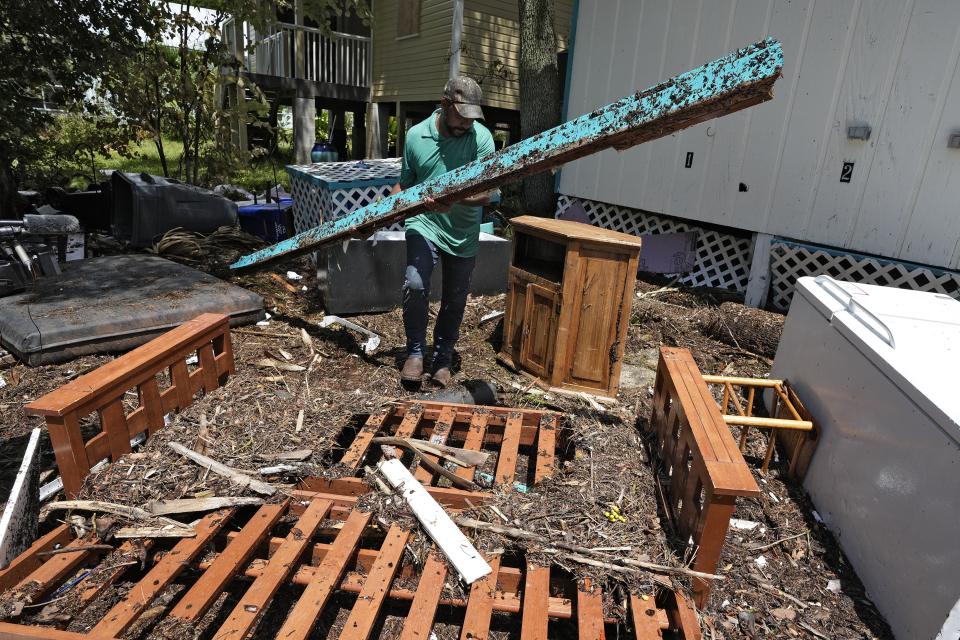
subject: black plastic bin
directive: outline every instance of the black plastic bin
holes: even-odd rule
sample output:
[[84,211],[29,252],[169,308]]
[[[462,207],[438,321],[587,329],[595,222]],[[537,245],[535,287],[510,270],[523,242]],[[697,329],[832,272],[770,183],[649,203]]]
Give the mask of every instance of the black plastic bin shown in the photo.
[[149,247],[160,235],[174,228],[181,227],[202,233],[210,233],[222,226],[236,226],[238,221],[237,206],[234,202],[201,188],[185,184],[173,179],[144,174],[113,172],[111,179],[113,202],[111,221],[111,229],[114,237],[135,247]]

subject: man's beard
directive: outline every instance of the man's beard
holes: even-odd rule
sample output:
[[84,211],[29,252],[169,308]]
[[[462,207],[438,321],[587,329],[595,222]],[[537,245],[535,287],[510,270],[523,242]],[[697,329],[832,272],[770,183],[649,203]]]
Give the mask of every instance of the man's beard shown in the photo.
[[441,115],[443,120],[443,124],[447,131],[455,137],[461,137],[465,135],[469,132],[468,128],[455,127],[450,124],[445,111]]

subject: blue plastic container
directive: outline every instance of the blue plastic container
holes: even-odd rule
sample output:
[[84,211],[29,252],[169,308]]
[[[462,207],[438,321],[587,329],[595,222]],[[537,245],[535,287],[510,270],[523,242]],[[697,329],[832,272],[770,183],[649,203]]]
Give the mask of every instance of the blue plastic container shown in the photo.
[[245,231],[261,238],[270,243],[276,243],[293,235],[293,200],[289,198],[281,198],[280,202],[275,202],[245,205],[238,207],[238,215],[241,228]]

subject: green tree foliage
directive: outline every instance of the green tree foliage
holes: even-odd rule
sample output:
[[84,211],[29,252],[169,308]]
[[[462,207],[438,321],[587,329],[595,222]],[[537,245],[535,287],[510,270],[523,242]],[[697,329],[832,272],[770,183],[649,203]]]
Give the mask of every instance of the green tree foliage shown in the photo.
[[42,108],[44,94],[53,94],[58,104],[83,104],[85,95],[104,71],[126,63],[142,44],[144,36],[153,37],[156,6],[149,0],[59,0],[55,3],[12,0],[0,2],[0,216],[11,211],[16,186],[15,171],[35,159],[37,138],[53,120],[53,115]]

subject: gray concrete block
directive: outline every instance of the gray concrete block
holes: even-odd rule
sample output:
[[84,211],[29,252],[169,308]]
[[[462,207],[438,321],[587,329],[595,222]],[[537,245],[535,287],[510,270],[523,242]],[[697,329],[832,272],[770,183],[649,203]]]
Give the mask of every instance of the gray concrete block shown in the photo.
[[[379,231],[366,240],[349,240],[345,250],[342,244],[328,246],[317,253],[317,279],[326,312],[332,314],[370,313],[387,311],[400,305],[406,260],[405,235],[403,231]],[[470,287],[471,295],[493,295],[505,292],[511,253],[511,243],[507,240],[481,232],[479,252]],[[442,286],[442,270],[438,264],[431,281],[431,300],[439,300]]]

